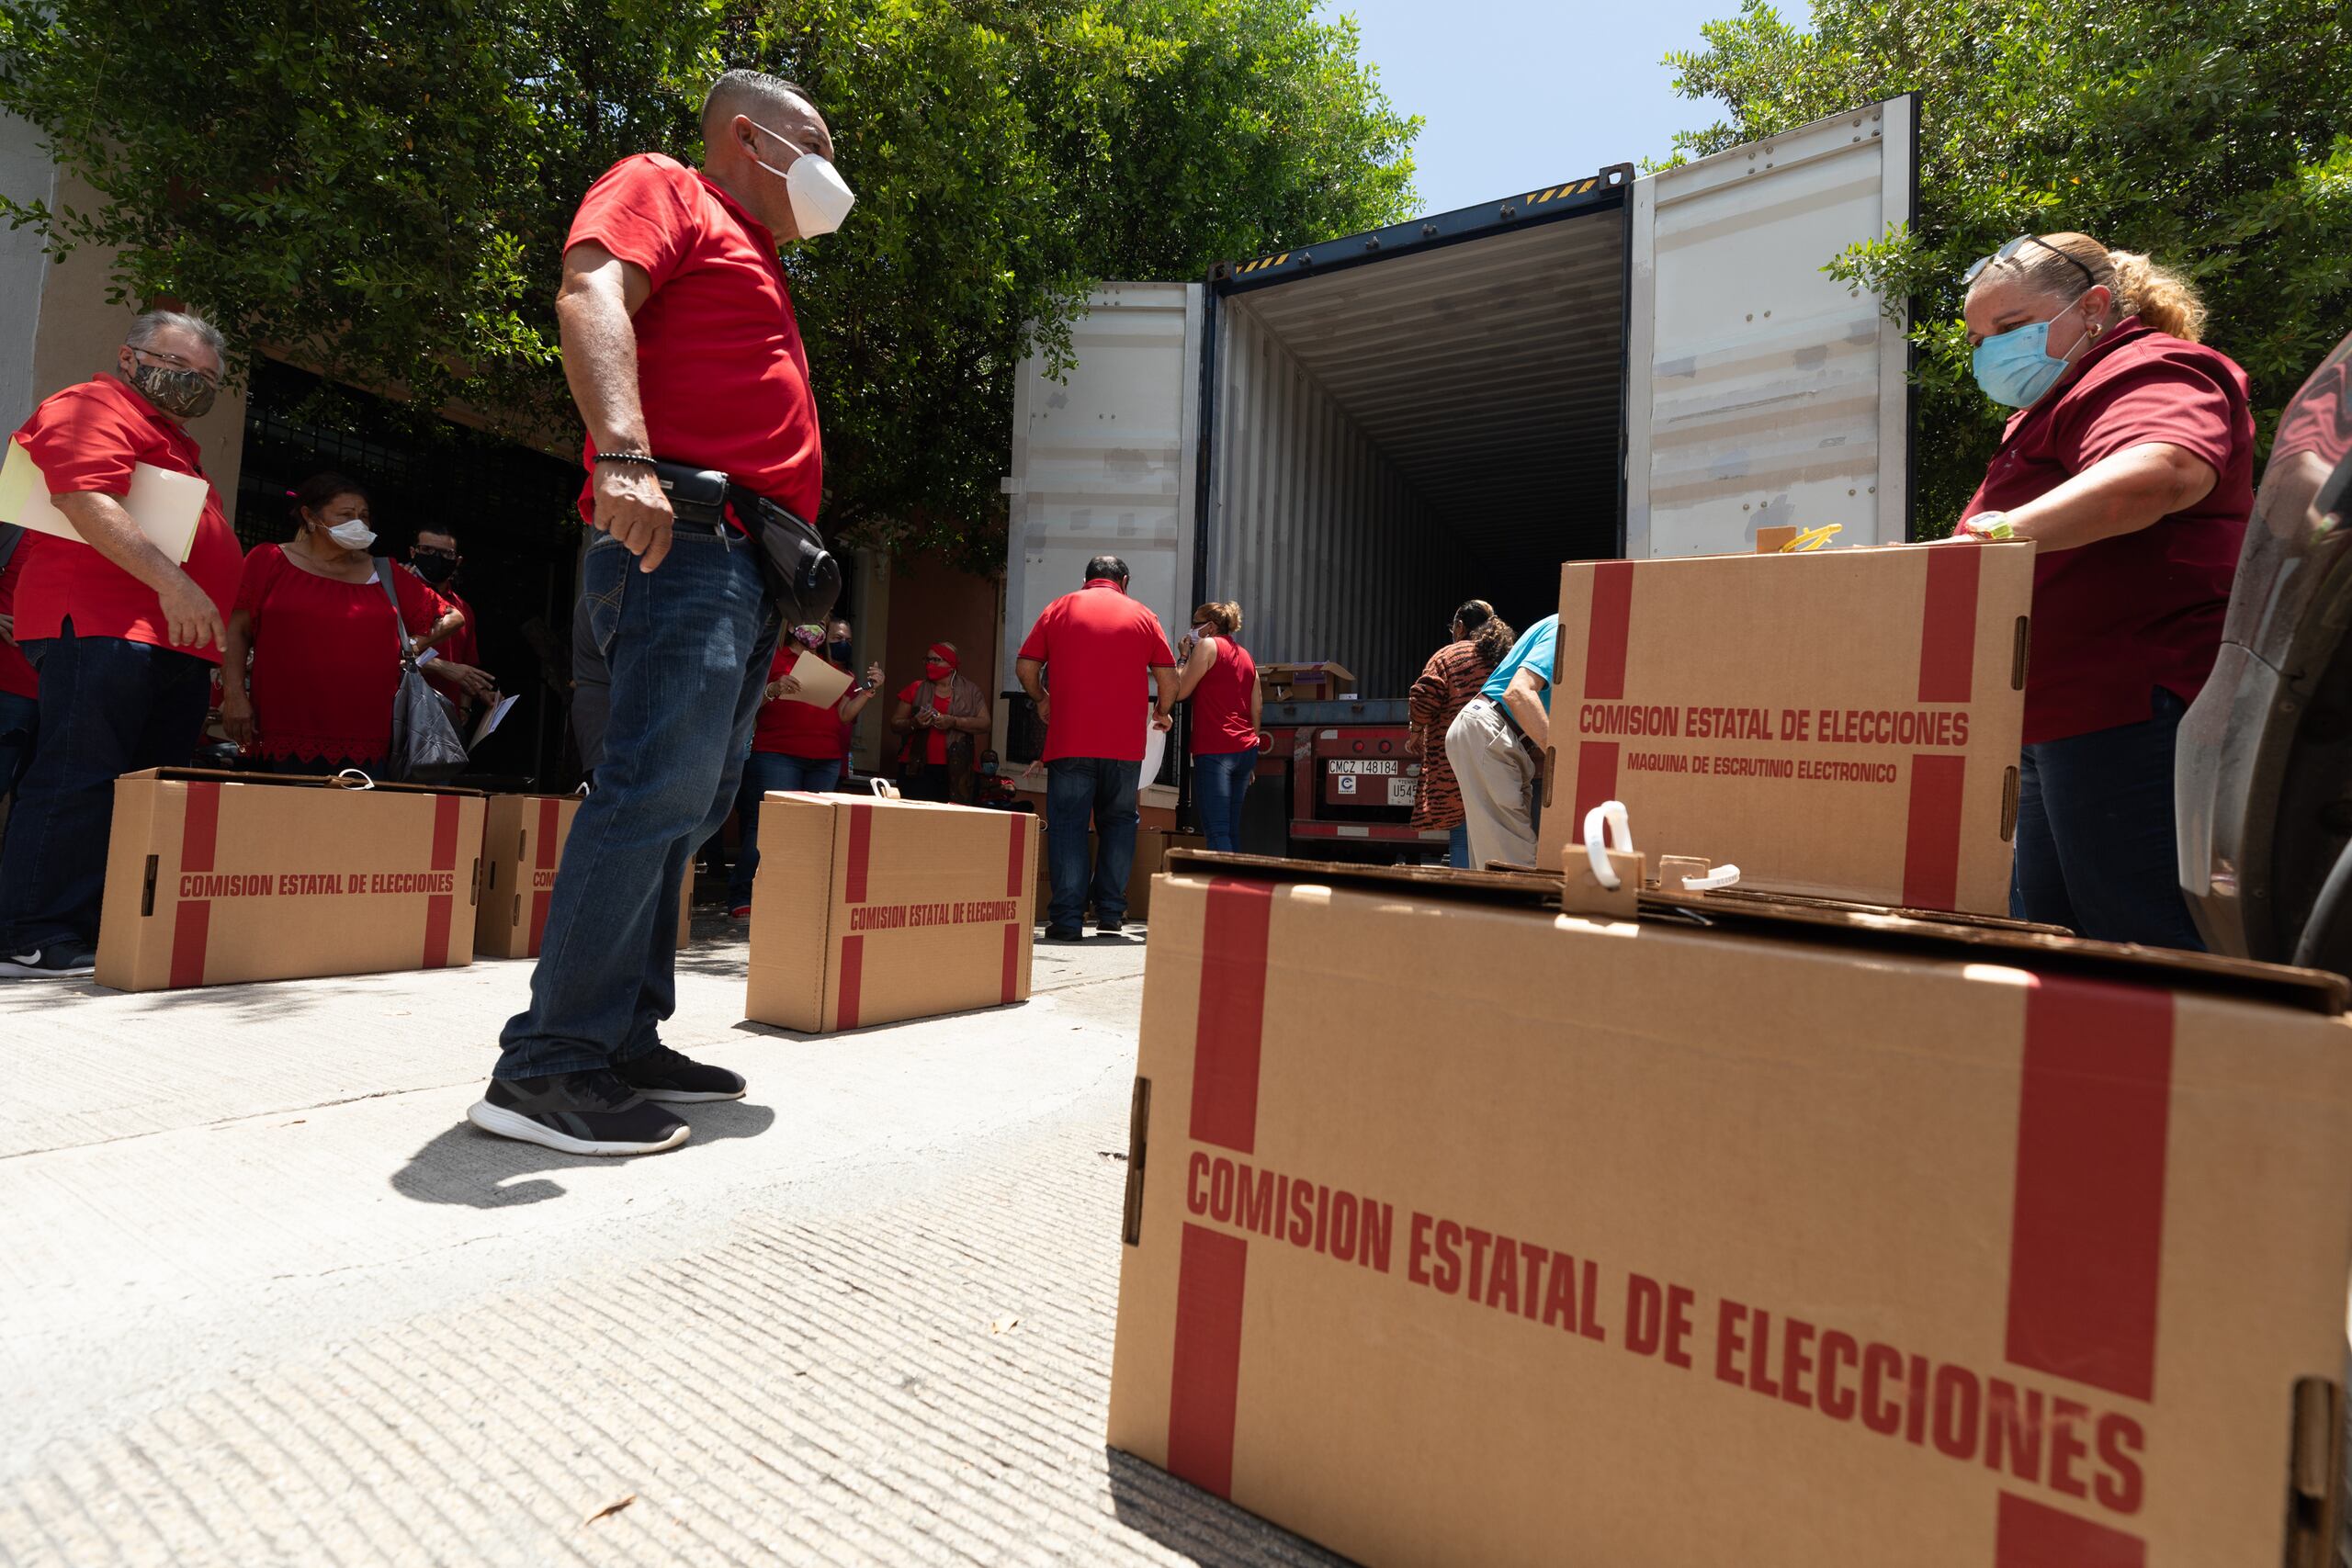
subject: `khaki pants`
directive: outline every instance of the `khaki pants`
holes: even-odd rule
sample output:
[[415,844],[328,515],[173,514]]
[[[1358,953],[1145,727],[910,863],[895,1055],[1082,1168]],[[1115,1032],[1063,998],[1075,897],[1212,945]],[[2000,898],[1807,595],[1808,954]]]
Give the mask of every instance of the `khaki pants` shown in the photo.
[[1495,862],[1533,869],[1536,862],[1534,811],[1538,776],[1537,763],[1495,702],[1480,697],[1470,702],[1455,718],[1445,738],[1446,751],[1459,784],[1465,817],[1472,869],[1482,869]]

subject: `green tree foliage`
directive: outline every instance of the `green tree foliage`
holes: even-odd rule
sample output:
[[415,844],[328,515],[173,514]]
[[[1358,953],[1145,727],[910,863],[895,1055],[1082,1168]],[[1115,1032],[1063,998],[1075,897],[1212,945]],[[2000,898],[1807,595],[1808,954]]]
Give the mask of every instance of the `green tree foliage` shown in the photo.
[[1309,0],[0,0],[0,107],[26,117],[100,199],[55,209],[0,194],[0,212],[62,250],[85,243],[120,253],[115,278],[126,299],[179,299],[209,310],[237,337],[435,409],[454,400],[543,430],[569,419],[550,310],[562,238],[580,194],[614,160],[647,149],[697,161],[701,91],[725,64],[752,64],[804,82],[835,127],[842,167],[861,202],[842,232],[787,253],[827,432],[830,517],[920,545],[961,541],[975,560],[992,559],[1015,365],[1035,342],[1065,346],[1068,316],[1095,278],[1199,276],[1215,260],[1392,220],[1409,209],[1411,121],[1394,113],[1357,54],[1352,25],[1319,21]]
[[2118,248],[2146,252],[2191,277],[2213,312],[2206,337],[2250,372],[2264,441],[2303,377],[2352,325],[2352,144],[2343,108],[2352,98],[2352,38],[2342,0],[1815,0],[1811,31],[1792,28],[1762,0],[1748,0],[1738,17],[1704,27],[1705,49],[1669,55],[1679,92],[1726,106],[1726,118],[1675,139],[1678,153],[1695,157],[1871,101],[1915,90],[1920,96],[1919,206],[1911,227],[1826,261],[1835,274],[1913,313],[1919,398],[1917,524],[1926,533],[1946,533],[1996,449],[2003,414],[1973,385],[1961,314],[1964,267],[2018,231],[2083,231]]

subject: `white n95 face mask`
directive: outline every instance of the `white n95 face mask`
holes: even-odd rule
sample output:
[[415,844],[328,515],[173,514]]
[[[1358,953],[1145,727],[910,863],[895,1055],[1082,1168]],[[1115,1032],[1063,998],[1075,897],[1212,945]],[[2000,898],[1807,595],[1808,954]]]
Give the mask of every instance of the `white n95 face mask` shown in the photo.
[[379,537],[364,520],[353,519],[329,528],[327,532],[330,538],[344,548],[356,550],[367,548]]
[[854,196],[832,163],[821,154],[805,153],[791,164],[785,176],[795,222],[803,239],[836,231],[855,202]]

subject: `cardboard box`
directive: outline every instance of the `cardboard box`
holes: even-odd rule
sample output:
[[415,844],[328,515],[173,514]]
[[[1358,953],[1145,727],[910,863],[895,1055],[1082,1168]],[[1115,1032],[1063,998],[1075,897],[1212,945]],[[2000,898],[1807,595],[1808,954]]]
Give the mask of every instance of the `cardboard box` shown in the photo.
[[[477,956],[509,958],[538,956],[561,852],[583,796],[503,795],[489,797],[485,813],[482,893],[477,916],[474,951]],[[692,944],[691,914],[694,886],[691,870],[682,884],[675,945],[680,951]]]
[[1356,691],[1356,676],[1345,667],[1331,661],[1300,663],[1262,663],[1257,666],[1266,700],[1276,702],[1333,700]]
[[[1126,886],[1127,906],[1125,918],[1130,921],[1148,921],[1153,878],[1162,868],[1169,850],[1180,848],[1200,848],[1204,842],[1204,835],[1151,828],[1138,828],[1136,851]],[[1052,893],[1049,861],[1039,877],[1035,907],[1035,919],[1040,923],[1049,923]],[[1099,846],[1096,835],[1089,832],[1090,858]],[[1087,914],[1092,913],[1090,897]]]
[[947,805],[794,793],[771,793],[762,799],[759,866],[753,892],[747,1014],[752,1020],[806,1032],[825,1032],[1026,1000],[1030,990],[1038,858],[1036,824],[1029,815]]
[[1180,856],[1154,895],[1109,1427],[1111,1443],[1364,1563],[2096,1568],[2332,1562],[2352,1232],[2352,1031],[2339,978],[1973,927],[1726,903],[1704,928],[1650,919],[1577,919],[1521,878]]
[[484,800],[477,792],[388,784],[352,790],[324,780],[164,769],[128,774],[116,783],[96,979],[100,985],[133,991],[462,965],[471,961]]
[[1739,865],[1747,886],[1917,908],[2006,915],[2013,846],[2033,549],[2026,544],[1827,550],[1810,553],[1574,563],[1566,565],[1538,865],[1556,870],[1589,807],[1612,797],[1628,805],[1638,847]]

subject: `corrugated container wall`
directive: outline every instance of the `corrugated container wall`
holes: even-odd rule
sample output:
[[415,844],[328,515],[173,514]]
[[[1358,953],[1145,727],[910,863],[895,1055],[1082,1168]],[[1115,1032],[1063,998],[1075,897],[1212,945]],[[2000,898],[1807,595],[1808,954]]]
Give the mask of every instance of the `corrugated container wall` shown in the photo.
[[1239,602],[1246,616],[1240,639],[1259,662],[1335,660],[1353,671],[1364,694],[1401,695],[1442,638],[1446,617],[1472,590],[1477,568],[1435,510],[1250,310],[1246,297],[1221,302],[1206,569],[1209,597]]

